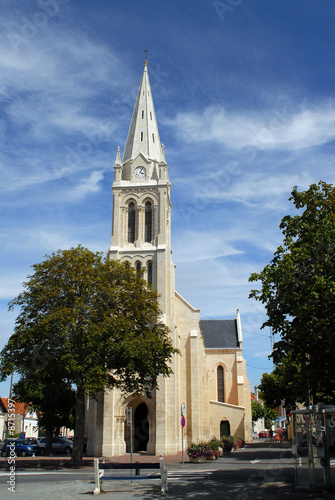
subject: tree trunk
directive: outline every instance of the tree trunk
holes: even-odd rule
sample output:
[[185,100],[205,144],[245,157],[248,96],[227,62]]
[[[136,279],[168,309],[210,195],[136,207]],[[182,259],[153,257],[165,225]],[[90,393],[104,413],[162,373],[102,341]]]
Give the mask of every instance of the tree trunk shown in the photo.
[[46,425],[45,428],[45,436],[46,440],[45,445],[46,443],[45,450],[45,455],[50,456],[52,452],[52,443],[53,429],[52,425]]
[[74,435],[74,442],[71,460],[71,465],[81,465],[82,461],[83,449],[84,431],[85,425],[85,395],[84,391],[78,390],[76,395],[75,406],[75,412]]

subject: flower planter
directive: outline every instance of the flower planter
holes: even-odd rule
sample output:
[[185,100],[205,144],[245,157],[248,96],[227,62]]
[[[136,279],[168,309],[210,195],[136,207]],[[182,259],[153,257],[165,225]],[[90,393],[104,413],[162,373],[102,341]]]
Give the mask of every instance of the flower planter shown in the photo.
[[216,458],[217,458],[215,454],[207,456],[207,460],[216,460]]
[[189,459],[191,463],[204,463],[206,462],[206,458],[205,456],[201,456],[195,457],[190,456]]

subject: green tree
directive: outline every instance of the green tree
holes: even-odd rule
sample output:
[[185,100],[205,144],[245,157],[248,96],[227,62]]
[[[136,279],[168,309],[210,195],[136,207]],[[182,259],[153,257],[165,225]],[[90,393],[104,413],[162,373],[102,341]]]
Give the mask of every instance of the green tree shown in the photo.
[[309,404],[312,399],[335,402],[335,365],[334,361],[335,343],[334,329],[335,321],[335,260],[334,256],[335,234],[335,192],[333,186],[320,181],[318,185],[312,184],[307,191],[299,192],[295,186],[290,198],[298,211],[297,215],[283,217],[280,226],[284,236],[282,245],[278,247],[273,259],[261,272],[252,274],[249,279],[251,282],[260,281],[262,286],[260,290],[252,290],[250,296],[262,302],[266,306],[267,319],[263,326],[271,327],[274,335],[279,333],[280,339],[275,342],[272,357],[275,365],[282,366],[286,376],[292,366],[291,375],[295,369],[296,390],[295,394],[296,400],[304,400]]
[[253,400],[251,401],[252,415],[252,421],[255,422],[260,419],[264,417],[265,412],[264,411],[264,407],[262,403],[259,401]]
[[266,405],[265,401],[262,402],[254,399],[251,403],[252,411],[252,421],[255,422],[260,419],[264,418],[264,424],[266,429],[271,428],[274,422],[278,415],[275,409],[271,408]]
[[13,391],[15,396],[19,401],[24,402],[29,401],[30,407],[38,413],[38,424],[40,429],[44,429],[46,438],[45,454],[49,455],[52,450],[52,436],[59,433],[60,427],[74,428],[74,416],[75,392],[70,383],[66,380],[58,365],[45,362],[42,370],[35,371],[30,369],[21,372],[19,381],[14,384]]
[[261,396],[268,408],[276,408],[284,401],[287,412],[295,408],[298,401],[303,402],[305,393],[305,383],[301,375],[301,367],[291,357],[289,353],[283,361],[275,367],[272,373],[264,373],[261,379],[261,383],[259,387],[261,392]]
[[274,423],[274,420],[278,418],[278,414],[275,409],[269,408],[268,408],[265,404],[264,409],[265,429],[270,429]]
[[82,460],[86,397],[95,397],[97,393],[108,388],[118,387],[125,392],[145,393],[149,395],[151,390],[157,387],[158,375],[169,376],[171,372],[169,362],[177,351],[173,348],[168,329],[162,322],[155,289],[147,284],[135,270],[119,262],[106,260],[100,253],[94,253],[85,248],[80,246],[69,250],[59,251],[45,258],[43,262],[33,266],[34,272],[24,284],[24,291],[10,303],[10,308],[20,306],[20,312],[16,320],[14,332],[0,355],[0,375],[2,380],[15,371],[27,378],[31,372],[34,378],[57,366],[63,374],[64,384],[68,384],[74,389],[75,397],[74,413],[75,419],[75,432],[72,464],[79,464]]

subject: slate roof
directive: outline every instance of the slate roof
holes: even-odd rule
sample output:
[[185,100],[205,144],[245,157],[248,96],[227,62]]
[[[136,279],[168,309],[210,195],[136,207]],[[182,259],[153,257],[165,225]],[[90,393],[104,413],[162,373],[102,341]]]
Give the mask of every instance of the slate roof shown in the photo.
[[240,348],[238,340],[237,322],[234,318],[234,320],[201,320],[200,323],[201,329],[202,331],[206,349]]

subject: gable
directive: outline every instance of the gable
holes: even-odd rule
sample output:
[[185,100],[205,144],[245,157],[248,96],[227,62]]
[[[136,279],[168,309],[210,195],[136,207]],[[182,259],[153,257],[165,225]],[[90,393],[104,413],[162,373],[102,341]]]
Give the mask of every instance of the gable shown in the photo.
[[144,163],[148,165],[152,162],[146,158],[142,153],[139,153],[135,159],[133,160],[132,165],[135,166],[140,166]]
[[240,348],[238,337],[237,320],[201,320],[200,324],[204,340],[206,349],[211,349]]

